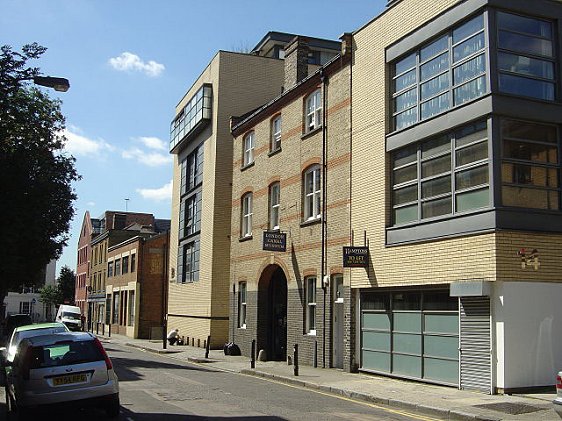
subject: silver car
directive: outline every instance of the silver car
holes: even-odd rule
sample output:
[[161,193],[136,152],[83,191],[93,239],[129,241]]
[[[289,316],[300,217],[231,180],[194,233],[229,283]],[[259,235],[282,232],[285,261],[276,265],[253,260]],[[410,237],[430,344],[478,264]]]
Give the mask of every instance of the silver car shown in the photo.
[[562,371],[560,371],[556,377],[556,398],[555,400],[551,402],[554,403],[554,409],[560,418],[562,418]]
[[29,410],[38,406],[54,404],[71,404],[81,406],[93,405],[104,409],[109,417],[118,417],[120,408],[118,379],[114,371],[112,363],[100,341],[90,333],[71,332],[37,336],[23,339],[18,347],[13,361],[3,361],[7,368],[6,400],[8,412],[24,418]]

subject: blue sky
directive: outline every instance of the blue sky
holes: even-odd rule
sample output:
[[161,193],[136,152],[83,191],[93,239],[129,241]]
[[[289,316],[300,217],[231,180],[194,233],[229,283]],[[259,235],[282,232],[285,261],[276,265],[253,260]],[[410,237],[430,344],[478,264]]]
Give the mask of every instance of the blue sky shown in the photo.
[[66,117],[68,142],[65,149],[76,158],[76,166],[83,179],[73,185],[78,195],[69,244],[57,264],[57,275],[64,264],[76,271],[76,247],[84,213],[88,210],[93,217],[98,217],[106,210],[124,210],[153,213],[157,218],[171,218],[172,157],[168,154],[169,126],[177,103],[218,50],[245,51],[253,48],[269,30],[302,34],[321,38],[338,39],[342,33],[356,30],[383,10],[386,0],[289,0],[282,1],[218,0],[211,1],[171,0],[161,2],[142,0],[3,0],[0,16],[0,43],[10,45],[18,52],[25,43],[37,42],[49,49],[42,58],[32,63],[46,75],[65,77],[70,80],[71,90],[61,94],[51,91],[51,97],[60,97],[63,101],[62,110]]

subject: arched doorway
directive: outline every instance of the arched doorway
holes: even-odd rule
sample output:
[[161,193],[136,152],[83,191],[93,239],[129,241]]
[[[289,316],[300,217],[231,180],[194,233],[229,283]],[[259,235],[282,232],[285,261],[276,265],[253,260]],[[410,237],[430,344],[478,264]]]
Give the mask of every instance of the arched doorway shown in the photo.
[[287,280],[284,271],[277,265],[269,265],[263,272],[260,278],[258,289],[258,349],[264,349],[268,360],[273,360],[282,361],[286,359],[287,353]]

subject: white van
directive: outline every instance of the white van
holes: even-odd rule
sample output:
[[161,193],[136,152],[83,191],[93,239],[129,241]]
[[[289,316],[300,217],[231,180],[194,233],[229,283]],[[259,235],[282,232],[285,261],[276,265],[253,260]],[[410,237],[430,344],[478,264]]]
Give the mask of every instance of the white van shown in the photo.
[[81,312],[80,308],[76,306],[66,305],[62,304],[59,308],[55,320],[57,322],[63,323],[72,331],[79,331],[82,329]]

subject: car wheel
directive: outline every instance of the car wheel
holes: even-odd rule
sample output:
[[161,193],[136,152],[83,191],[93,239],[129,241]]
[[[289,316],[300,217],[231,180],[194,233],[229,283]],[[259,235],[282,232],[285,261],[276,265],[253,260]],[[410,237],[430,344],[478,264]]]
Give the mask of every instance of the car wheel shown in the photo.
[[110,403],[109,402],[105,408],[106,413],[109,418],[115,418],[119,416],[120,410],[120,402],[118,397],[115,397]]

